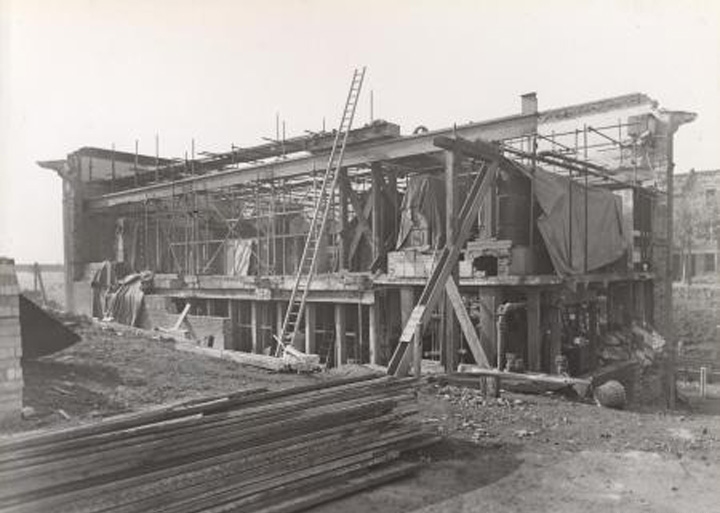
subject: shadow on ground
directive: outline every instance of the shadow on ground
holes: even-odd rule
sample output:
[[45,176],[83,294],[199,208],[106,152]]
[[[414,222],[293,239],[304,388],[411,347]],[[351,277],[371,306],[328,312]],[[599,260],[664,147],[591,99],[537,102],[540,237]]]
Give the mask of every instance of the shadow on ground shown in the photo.
[[413,477],[400,480],[323,505],[313,509],[312,513],[329,513],[339,511],[358,513],[404,513],[429,505],[442,502],[454,496],[489,485],[516,471],[523,462],[518,456],[521,446],[513,444],[479,444],[446,438],[434,446],[411,454],[407,458],[426,462],[425,466]]

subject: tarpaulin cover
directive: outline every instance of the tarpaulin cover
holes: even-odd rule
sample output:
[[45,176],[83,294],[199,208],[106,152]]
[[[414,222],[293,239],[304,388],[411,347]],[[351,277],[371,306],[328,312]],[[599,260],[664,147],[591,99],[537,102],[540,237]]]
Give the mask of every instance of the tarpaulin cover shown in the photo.
[[139,315],[142,307],[145,290],[151,287],[153,277],[153,273],[149,271],[128,275],[119,280],[115,268],[117,264],[105,261],[92,278],[93,296],[93,316],[132,326],[136,326],[139,319]]
[[[535,196],[542,211],[541,215],[538,219],[538,226],[556,271],[560,275],[583,274],[585,265],[585,187],[581,184],[537,168],[535,175]],[[626,253],[627,244],[623,231],[621,199],[609,191],[590,187],[587,190],[587,270],[592,271],[616,261]]]
[[151,272],[145,271],[141,273],[129,275],[120,280],[116,289],[107,293],[107,305],[104,319],[132,326],[136,326],[139,319],[139,315],[143,304],[144,292],[149,286],[148,284],[152,281],[153,277]]
[[249,272],[249,268],[252,254],[253,245],[253,241],[249,239],[236,239],[226,241],[226,274],[237,276],[247,276]]
[[401,207],[401,216],[396,249],[412,248],[440,248],[444,243],[444,228],[445,224],[444,205],[444,182],[440,179],[427,175],[417,175],[410,177]]

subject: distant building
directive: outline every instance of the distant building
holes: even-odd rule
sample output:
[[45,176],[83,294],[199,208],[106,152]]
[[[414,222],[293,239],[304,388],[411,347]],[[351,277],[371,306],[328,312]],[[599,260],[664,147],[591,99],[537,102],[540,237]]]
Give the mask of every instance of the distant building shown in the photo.
[[675,252],[673,261],[674,273],[677,280],[689,281],[698,276],[720,275],[720,169],[696,171],[692,169],[687,173],[675,175]]

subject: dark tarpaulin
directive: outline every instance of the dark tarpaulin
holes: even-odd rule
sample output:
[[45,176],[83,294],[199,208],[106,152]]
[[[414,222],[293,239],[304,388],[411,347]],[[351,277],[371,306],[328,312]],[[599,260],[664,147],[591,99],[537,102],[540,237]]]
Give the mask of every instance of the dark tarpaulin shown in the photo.
[[439,249],[444,243],[444,228],[445,224],[444,203],[444,180],[428,175],[416,175],[409,178],[407,189],[402,202],[396,249],[413,248],[428,248]]
[[93,292],[93,316],[106,320],[110,320],[132,326],[136,326],[143,303],[144,292],[152,286],[153,272],[147,271],[128,275],[119,279],[116,268],[118,264],[107,261],[96,271],[92,281]]
[[[586,189],[583,185],[558,175],[537,168],[535,175],[535,196],[542,211],[537,223],[556,271],[559,275],[575,275],[585,273],[585,195]],[[589,187],[587,191],[587,272],[592,271],[614,262],[626,254],[627,244],[623,231],[621,199],[610,191]]]

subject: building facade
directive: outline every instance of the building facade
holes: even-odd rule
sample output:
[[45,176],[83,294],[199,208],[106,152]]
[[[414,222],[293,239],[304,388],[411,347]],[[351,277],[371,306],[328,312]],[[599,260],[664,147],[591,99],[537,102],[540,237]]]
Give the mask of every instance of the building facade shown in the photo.
[[[484,195],[452,277],[459,293],[440,302],[422,330],[422,355],[452,369],[460,362],[478,362],[478,351],[492,366],[507,367],[510,354],[531,370],[553,372],[558,356],[567,356],[576,375],[599,366],[598,345],[604,333],[634,321],[664,331],[669,297],[669,248],[666,193],[668,171],[672,171],[672,142],[678,126],[695,118],[691,113],[663,110],[645,94],[633,94],[539,112],[535,94],[523,95],[520,114],[432,131],[423,128],[404,136],[395,123],[377,121],[350,132],[318,261],[318,274],[310,284],[298,349],[319,355],[329,366],[353,362],[387,363],[443,249],[455,241],[458,214],[474,181],[488,161],[487,144],[502,153],[498,172]],[[194,339],[208,341],[215,347],[254,353],[272,352],[292,290],[334,134],[324,132],[188,160],[163,159],[85,147],[60,160],[39,163],[63,179],[67,306],[73,310],[99,316],[106,314],[105,295],[120,283],[143,304],[129,322],[148,328],[169,327],[184,310]]]
[[673,262],[674,279],[691,283],[693,279],[716,279],[720,277],[720,170],[691,170],[687,173],[675,175],[675,222],[676,232]]

